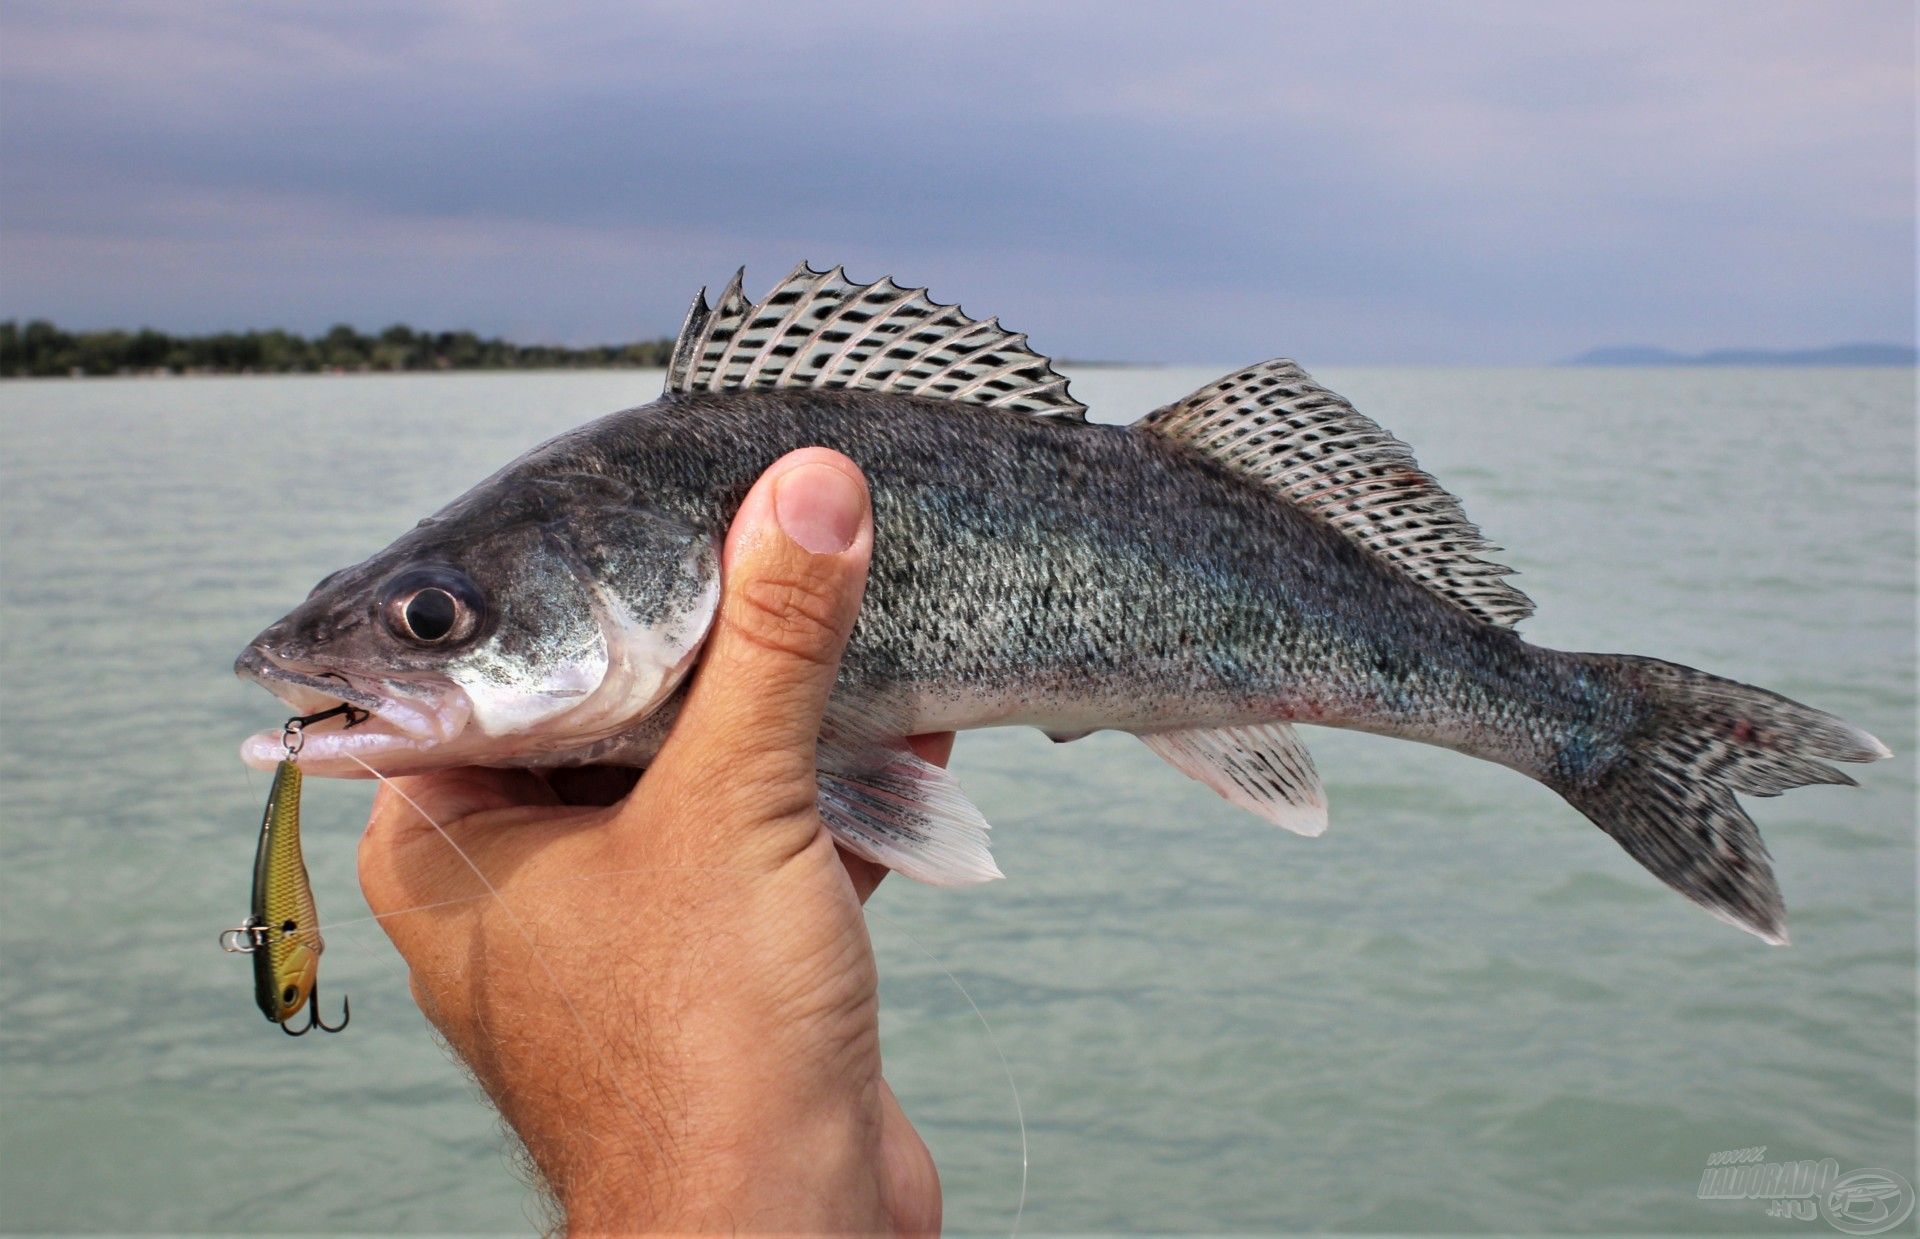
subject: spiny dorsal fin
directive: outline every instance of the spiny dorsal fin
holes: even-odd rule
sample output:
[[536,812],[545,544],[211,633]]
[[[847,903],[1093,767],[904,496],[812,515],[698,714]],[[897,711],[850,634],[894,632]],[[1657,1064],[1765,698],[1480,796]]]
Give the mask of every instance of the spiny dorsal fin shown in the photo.
[[1182,442],[1312,514],[1461,609],[1492,624],[1510,628],[1534,611],[1530,599],[1505,580],[1511,569],[1480,557],[1495,549],[1466,516],[1458,500],[1418,467],[1410,448],[1338,396],[1317,384],[1293,361],[1281,359],[1242,369],[1144,417],[1137,425]]
[[1007,332],[995,319],[980,321],[965,316],[957,306],[932,302],[925,290],[904,288],[889,279],[863,285],[851,282],[840,267],[819,273],[803,262],[755,305],[746,303],[738,273],[714,308],[708,310],[704,291],[694,300],[668,367],[668,394],[755,388],[848,388],[1007,409],[1042,417],[1084,420],[1085,407],[1068,394],[1068,381],[1054,371],[1049,360],[1027,348],[1025,335]]

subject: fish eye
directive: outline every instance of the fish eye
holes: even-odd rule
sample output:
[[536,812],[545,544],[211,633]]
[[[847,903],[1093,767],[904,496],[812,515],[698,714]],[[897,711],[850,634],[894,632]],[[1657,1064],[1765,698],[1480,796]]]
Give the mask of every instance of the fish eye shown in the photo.
[[387,628],[396,637],[411,644],[425,646],[451,645],[472,635],[480,623],[483,596],[471,580],[453,568],[436,566],[402,572],[382,589],[382,615]]
[[402,615],[410,632],[418,639],[428,641],[441,640],[452,631],[458,617],[458,601],[445,590],[429,587],[413,595],[402,608]]
[[296,986],[290,984],[282,990],[281,999],[283,1005],[291,1005],[298,997],[299,992]]

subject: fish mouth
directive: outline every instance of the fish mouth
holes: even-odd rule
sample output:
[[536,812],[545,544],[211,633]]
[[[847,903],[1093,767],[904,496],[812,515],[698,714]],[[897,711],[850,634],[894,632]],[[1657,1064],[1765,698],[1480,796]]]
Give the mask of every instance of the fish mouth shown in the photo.
[[[305,773],[336,777],[374,777],[369,765],[383,774],[424,767],[418,756],[445,748],[463,734],[472,711],[465,693],[451,684],[367,678],[290,662],[255,644],[242,653],[235,665],[236,674],[261,685],[290,707],[295,717],[315,714],[343,704],[367,713],[359,722],[343,715],[302,727],[298,760]],[[268,771],[287,756],[283,729],[278,727],[251,735],[240,746],[241,761],[251,767]]]

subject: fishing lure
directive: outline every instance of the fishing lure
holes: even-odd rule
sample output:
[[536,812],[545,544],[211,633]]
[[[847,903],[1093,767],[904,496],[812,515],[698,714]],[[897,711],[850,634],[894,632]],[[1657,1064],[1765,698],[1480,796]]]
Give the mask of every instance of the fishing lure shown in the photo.
[[[317,970],[325,944],[318,929],[318,914],[300,845],[300,802],[302,774],[297,761],[307,724],[346,713],[349,728],[366,717],[366,713],[344,705],[314,715],[289,719],[282,731],[284,755],[276,769],[264,812],[256,853],[250,913],[244,924],[219,935],[224,950],[253,956],[256,1001],[264,1016],[291,1036],[301,1036],[317,1027],[329,1033],[343,1030],[350,1020],[350,1004],[344,997],[340,1022],[329,1026],[318,1015]],[[290,1022],[305,1008],[308,1022],[297,1028]]]

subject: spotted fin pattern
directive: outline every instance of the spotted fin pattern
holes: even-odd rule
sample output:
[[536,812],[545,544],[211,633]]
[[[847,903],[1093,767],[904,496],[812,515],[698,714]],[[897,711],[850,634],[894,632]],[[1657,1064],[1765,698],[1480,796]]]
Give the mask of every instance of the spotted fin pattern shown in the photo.
[[1141,739],[1159,756],[1190,777],[1205,784],[1228,801],[1292,832],[1311,837],[1323,834],[1328,822],[1327,797],[1310,755],[1291,724],[1275,723],[1232,728],[1187,730],[1141,735]]
[[1853,779],[1820,759],[1869,763],[1892,755],[1876,737],[1844,720],[1768,691],[1653,658],[1584,654],[1596,674],[1628,684],[1644,709],[1614,752],[1562,763],[1541,777],[1656,876],[1716,916],[1778,945],[1788,942],[1783,902],[1764,842],[1735,795],[1775,796],[1794,787],[1816,784],[1853,785]]
[[851,282],[840,267],[819,273],[803,262],[757,303],[749,304],[741,290],[742,273],[737,273],[710,310],[703,290],[689,310],[668,368],[667,394],[762,388],[839,388],[903,395],[1012,410],[1040,417],[1084,421],[1085,406],[1068,395],[1068,380],[1053,370],[1051,361],[1027,348],[1025,335],[1008,332],[994,319],[980,321],[930,299],[925,289],[905,288],[888,279],[864,285]]
[[1495,549],[1466,516],[1459,501],[1419,467],[1410,448],[1337,395],[1315,383],[1296,363],[1284,359],[1265,362],[1236,372],[1146,416],[1137,426],[1182,442],[1317,517],[1447,601],[1488,623],[1511,628],[1534,611],[1530,599],[1504,579],[1513,570],[1480,557]]

